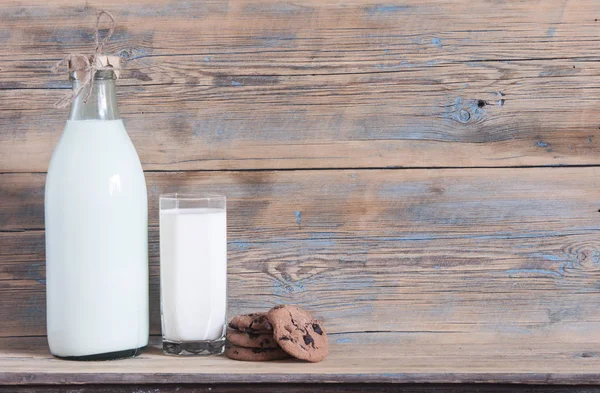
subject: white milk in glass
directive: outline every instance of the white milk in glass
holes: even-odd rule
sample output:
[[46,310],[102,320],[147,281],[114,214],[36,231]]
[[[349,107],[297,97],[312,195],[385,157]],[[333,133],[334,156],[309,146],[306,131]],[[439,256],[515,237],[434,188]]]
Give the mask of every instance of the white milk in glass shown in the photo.
[[162,330],[163,340],[179,342],[208,341],[222,339],[224,332],[227,305],[226,292],[227,257],[226,208],[198,207],[183,208],[177,207],[169,209],[160,207],[160,259]]
[[148,344],[148,327],[147,196],[144,176],[138,156],[121,120],[69,120],[53,155],[48,172],[45,195],[45,210],[47,269],[47,325],[49,346],[52,354],[60,357],[75,358],[101,355],[107,358],[133,355]]

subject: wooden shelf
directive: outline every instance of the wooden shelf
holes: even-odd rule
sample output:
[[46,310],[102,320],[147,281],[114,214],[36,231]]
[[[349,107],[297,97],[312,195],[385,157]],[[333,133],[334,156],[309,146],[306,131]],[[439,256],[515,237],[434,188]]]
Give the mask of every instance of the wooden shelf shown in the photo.
[[[264,363],[238,362],[222,357],[172,357],[163,355],[159,349],[159,338],[153,337],[150,348],[140,357],[125,360],[101,362],[77,362],[55,359],[49,355],[44,337],[0,339],[0,381],[4,384],[26,385],[31,384],[100,384],[200,383],[320,382],[465,383],[476,382],[505,383],[584,384],[600,384],[600,358],[597,354],[549,353],[543,348],[517,347],[507,343],[504,347],[496,343],[469,345],[442,342],[435,339],[423,340],[428,334],[369,333],[361,335],[363,344],[353,345],[350,335],[332,336],[331,355],[321,363],[313,364],[290,360]],[[381,345],[390,338],[380,336],[398,336],[397,345]]]

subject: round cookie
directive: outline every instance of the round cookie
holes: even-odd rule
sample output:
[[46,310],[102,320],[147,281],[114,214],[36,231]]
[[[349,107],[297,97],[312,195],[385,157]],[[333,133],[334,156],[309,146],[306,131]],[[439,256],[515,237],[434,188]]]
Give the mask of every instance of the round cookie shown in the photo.
[[249,333],[271,333],[273,329],[267,317],[267,313],[259,312],[261,313],[254,313],[235,316],[229,323],[229,327],[236,330]]
[[291,356],[280,348],[248,348],[236,346],[230,346],[225,350],[225,355],[231,359],[243,361],[265,361],[285,359]]
[[268,318],[273,327],[275,339],[282,349],[296,358],[306,360],[310,362],[318,362],[324,359],[328,353],[328,341],[326,333],[320,322],[314,319],[310,313],[295,306],[284,305],[280,305],[271,309],[268,313]]
[[241,332],[237,330],[229,329],[226,335],[227,339],[232,345],[251,348],[279,348],[279,346],[276,342],[274,338],[272,333],[264,334],[258,334]]

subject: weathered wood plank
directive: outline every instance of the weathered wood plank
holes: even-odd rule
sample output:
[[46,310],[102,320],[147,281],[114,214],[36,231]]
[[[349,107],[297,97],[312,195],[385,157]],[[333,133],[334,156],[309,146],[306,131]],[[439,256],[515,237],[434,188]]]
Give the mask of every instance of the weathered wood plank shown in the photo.
[[[352,52],[355,60],[370,60],[368,51],[388,49],[394,54],[422,58],[424,50],[433,57],[466,60],[531,58],[536,57],[599,57],[593,42],[597,38],[598,10],[594,0],[485,3],[458,0],[451,3],[439,0],[393,0],[382,3],[354,0],[345,2],[312,0],[296,4],[278,0],[206,1],[198,7],[183,1],[132,1],[127,4],[117,1],[90,1],[84,6],[66,0],[13,2],[4,0],[1,17],[8,31],[1,37],[6,47],[3,57],[10,57],[8,53],[24,53],[42,58],[57,57],[56,52],[89,50],[93,37],[90,27],[94,22],[93,10],[99,8],[108,9],[121,21],[108,48],[115,52],[131,48],[131,53],[123,53],[123,57],[134,57],[189,54],[213,54],[247,52],[254,56],[251,60],[268,65],[272,59],[277,64],[295,65],[295,69],[340,67],[338,51]],[[312,52],[308,58],[303,52]]]
[[[600,393],[600,386],[549,385],[483,384],[355,384],[348,383],[340,384],[331,383],[323,384],[300,384],[286,383],[268,384],[261,383],[257,384],[169,384],[105,385],[88,385],[84,387],[66,386],[44,386],[44,392],[51,393],[165,393],[169,392],[188,393],[199,393],[203,392],[218,393],[244,393],[251,392],[274,393],[309,393],[313,392],[334,393],[428,393],[436,392],[441,393]],[[19,386],[0,386],[0,392],[13,393],[38,393],[41,387]]]
[[[516,335],[539,335],[553,327],[576,334],[571,340],[586,339],[591,351],[600,345],[600,338],[595,331],[600,324],[597,315],[600,303],[594,299],[600,291],[596,277],[599,270],[593,261],[598,250],[597,235],[563,235],[542,240],[538,238],[490,239],[387,240],[341,239],[291,240],[271,243],[234,240],[229,244],[229,295],[230,315],[270,307],[279,303],[296,303],[310,308],[326,320],[331,332],[374,331],[428,332],[435,334],[462,332],[512,332]],[[3,255],[0,265],[0,292],[4,300],[0,305],[0,317],[4,320],[0,336],[45,335],[45,282],[42,232],[0,234],[0,246],[11,244],[12,255]],[[159,306],[158,231],[151,230],[151,333],[160,334]]]
[[[276,1],[207,2],[193,9],[185,2],[145,4],[105,3],[123,21],[109,49],[131,60],[121,91],[122,110],[146,169],[204,169],[385,167],[389,166],[436,167],[598,164],[598,86],[595,8],[593,0],[495,3],[491,19],[489,3],[429,1],[410,1],[372,4],[363,2],[304,2],[300,5]],[[89,48],[94,1],[87,8],[56,0],[51,6],[33,1],[34,8],[10,3],[0,11],[0,19],[7,28],[0,59],[0,130],[0,171],[45,171],[65,119],[65,112],[52,109],[52,102],[67,84],[64,76],[51,76],[48,69],[62,53]]]
[[[158,333],[158,281],[157,194],[168,191],[211,190],[229,195],[229,268],[231,313],[261,309],[281,302],[303,304],[324,318],[333,333],[383,331],[446,337],[456,343],[456,335],[475,341],[494,342],[504,335],[530,342],[538,341],[544,351],[553,351],[563,345],[593,354],[600,352],[599,288],[597,278],[600,271],[598,232],[597,168],[535,168],[531,169],[449,170],[312,171],[196,173],[149,173],[152,331]],[[0,176],[1,203],[0,228],[6,232],[0,234],[0,290],[4,294],[0,309],[3,336],[44,334],[44,297],[43,236],[41,215],[43,174],[11,174]]]
[[[329,357],[321,363],[311,364],[290,360],[265,363],[241,363],[221,357],[204,357],[186,358],[163,356],[158,347],[159,338],[154,338],[152,347],[138,358],[111,362],[68,362],[51,358],[47,352],[45,338],[0,339],[2,354],[0,358],[0,382],[17,384],[144,383],[199,383],[294,382],[308,383],[315,382],[441,382],[467,382],[573,384],[598,384],[600,380],[600,358],[579,356],[580,345],[562,345],[559,340],[549,352],[547,343],[512,337],[508,335],[498,336],[495,342],[481,343],[468,337],[458,338],[435,335],[418,335],[409,338],[393,337],[394,347],[389,344],[390,334],[367,333],[363,343],[331,342]],[[512,341],[514,345],[509,352],[506,345]],[[351,339],[357,335],[345,335],[343,339]]]
[[[547,61],[536,64],[503,64],[478,63],[474,69],[461,64],[433,68],[421,67],[392,74],[277,77],[277,85],[219,86],[219,76],[207,76],[207,86],[168,85],[128,86],[121,89],[121,105],[128,128],[146,169],[207,169],[256,168],[414,166],[421,167],[598,164],[600,153],[596,91],[600,84],[600,78],[593,63],[578,64],[581,73],[564,76],[538,76],[551,69],[574,71],[569,61],[556,64]],[[45,171],[64,124],[66,113],[52,109],[58,90],[27,90],[30,102],[22,102],[23,90],[8,90],[0,94],[1,119],[6,125],[0,163],[4,171]],[[497,80],[503,75],[511,75],[505,80]],[[514,83],[525,79],[526,85]]]
[[[215,192],[227,195],[230,205],[229,227],[232,234],[244,239],[271,241],[281,238],[284,229],[290,238],[307,239],[309,235],[336,237],[355,237],[358,231],[362,237],[426,234],[431,237],[450,238],[462,233],[473,236],[502,235],[510,237],[522,231],[541,238],[553,231],[598,231],[598,213],[597,187],[600,168],[584,168],[545,168],[511,169],[375,170],[364,171],[344,170],[316,171],[196,172],[159,172],[146,174],[149,202],[149,226],[158,226],[158,195],[169,192]],[[45,174],[0,174],[0,230],[43,229],[43,199]]]

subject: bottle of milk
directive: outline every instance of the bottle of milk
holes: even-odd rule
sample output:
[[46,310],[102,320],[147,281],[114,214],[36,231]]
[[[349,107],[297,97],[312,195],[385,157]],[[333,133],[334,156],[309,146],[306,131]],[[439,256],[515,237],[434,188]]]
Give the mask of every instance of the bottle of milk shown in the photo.
[[[95,72],[91,94],[87,97],[86,88],[72,102],[68,121],[50,162],[46,183],[45,194],[47,317],[47,332],[50,351],[54,356],[74,360],[100,360],[137,356],[148,343],[149,329],[147,233],[147,196],[145,179],[139,158],[122,122],[117,105],[115,90],[115,71],[104,69]],[[85,73],[74,71],[69,74],[75,92],[84,82]]]

